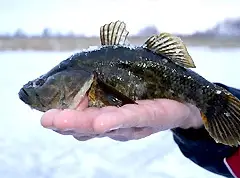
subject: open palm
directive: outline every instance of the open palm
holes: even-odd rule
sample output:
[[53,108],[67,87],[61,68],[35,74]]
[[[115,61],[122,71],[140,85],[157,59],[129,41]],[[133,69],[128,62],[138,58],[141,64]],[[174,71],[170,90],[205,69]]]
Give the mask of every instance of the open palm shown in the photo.
[[42,115],[41,123],[43,127],[51,129],[63,135],[72,135],[77,139],[83,141],[93,138],[100,137],[109,137],[115,140],[123,141],[143,138],[157,132],[179,127],[184,128],[188,128],[192,127],[196,128],[202,126],[202,122],[199,110],[195,107],[191,105],[187,105],[171,100],[166,99],[146,100],[137,101],[138,105],[132,104],[125,105],[119,108],[111,106],[100,108],[87,108],[88,100],[86,97],[77,110],[69,110],[71,109],[60,110],[52,109]]

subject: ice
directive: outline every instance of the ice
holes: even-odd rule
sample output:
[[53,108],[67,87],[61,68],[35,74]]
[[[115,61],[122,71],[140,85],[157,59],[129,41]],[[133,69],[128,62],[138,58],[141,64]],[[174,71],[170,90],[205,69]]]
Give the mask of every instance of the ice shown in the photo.
[[[101,178],[112,177],[116,178],[121,177],[130,178],[134,177],[145,178],[193,178],[215,178],[220,177],[208,172],[194,164],[183,156],[174,142],[171,133],[167,131],[153,135],[142,140],[126,142],[117,142],[107,138],[97,139],[85,142],[80,142],[74,139],[70,136],[62,136],[50,130],[45,129],[40,126],[40,118],[42,113],[31,109],[18,99],[18,91],[22,85],[46,72],[63,60],[72,55],[71,52],[58,53],[52,52],[23,52],[0,52],[0,58],[1,62],[0,79],[1,90],[0,94],[1,102],[1,115],[0,144],[0,172],[1,178],[75,178]],[[240,82],[235,72],[238,71],[240,63],[240,50],[213,50],[202,48],[188,48],[197,67],[195,70],[212,81],[224,83],[236,87],[240,87]]]

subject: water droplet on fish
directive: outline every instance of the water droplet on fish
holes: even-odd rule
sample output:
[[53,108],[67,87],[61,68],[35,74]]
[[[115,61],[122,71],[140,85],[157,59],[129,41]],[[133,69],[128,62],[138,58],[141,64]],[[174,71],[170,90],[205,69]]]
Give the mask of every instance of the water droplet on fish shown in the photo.
[[181,49],[176,49],[175,51],[177,54],[181,52]]
[[163,59],[163,62],[166,63],[169,61],[167,59]]
[[228,112],[224,113],[225,116],[230,117],[230,113]]

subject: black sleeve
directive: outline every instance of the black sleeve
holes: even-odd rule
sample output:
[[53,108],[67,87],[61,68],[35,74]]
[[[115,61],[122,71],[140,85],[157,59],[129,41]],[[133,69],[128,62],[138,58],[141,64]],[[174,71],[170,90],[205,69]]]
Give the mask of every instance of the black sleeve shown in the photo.
[[[237,147],[232,147],[218,143],[217,143],[213,140],[203,126],[202,128],[198,129],[192,129],[194,128],[187,129],[175,128],[177,129],[172,129],[173,133],[173,137],[183,155],[192,161],[196,164],[209,171],[226,177],[233,177],[229,171],[228,170],[223,161],[225,157],[228,157],[235,153],[238,149]],[[237,97],[240,98],[240,90],[218,83],[215,84],[222,86],[230,92]]]

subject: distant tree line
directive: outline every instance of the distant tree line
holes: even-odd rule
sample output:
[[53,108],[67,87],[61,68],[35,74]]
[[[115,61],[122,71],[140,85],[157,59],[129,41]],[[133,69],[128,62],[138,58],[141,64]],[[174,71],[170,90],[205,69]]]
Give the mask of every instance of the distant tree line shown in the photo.
[[[42,37],[83,37],[86,35],[82,34],[77,34],[70,31],[67,33],[54,32],[49,28],[47,28],[43,29],[41,33],[36,35],[32,35],[24,32],[25,31],[20,28],[19,28],[14,32],[16,33],[10,34],[0,34],[1,36],[16,37],[31,37],[35,36]],[[157,34],[159,33],[157,28],[154,26],[147,26],[147,27],[140,29],[140,31],[135,35],[138,36],[149,36],[153,34]]]
[[84,36],[83,34],[77,35],[70,31],[68,33],[52,32],[53,31],[49,28],[45,28],[41,31],[43,32],[38,35],[31,35],[27,33],[25,33],[22,29],[18,28],[20,29],[17,29],[15,33],[11,36],[18,37],[29,37],[34,36],[47,37],[51,37],[55,36],[60,37],[69,37],[80,36]]
[[[212,28],[202,32],[197,32],[190,36],[193,36],[219,36],[240,36],[240,16],[239,18],[231,19],[227,19],[223,21],[218,23]],[[41,33],[37,35],[31,35],[26,33],[20,28],[18,28],[15,32],[14,34],[0,34],[0,36],[9,37],[31,37],[35,36],[40,37],[83,37],[86,35],[82,34],[76,34],[70,31],[67,33],[54,32],[49,28],[47,28],[43,29]],[[154,25],[150,25],[143,28],[139,30],[139,32],[132,36],[149,36],[155,34],[159,34],[158,28]],[[180,34],[176,35],[182,36],[184,36]]]

